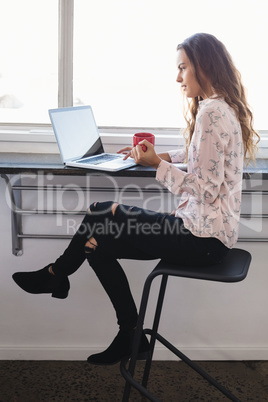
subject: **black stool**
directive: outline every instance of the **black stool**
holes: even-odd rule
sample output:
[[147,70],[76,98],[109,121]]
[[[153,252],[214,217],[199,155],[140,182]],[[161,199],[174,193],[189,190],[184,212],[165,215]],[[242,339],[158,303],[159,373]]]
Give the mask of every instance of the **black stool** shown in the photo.
[[[222,282],[236,282],[241,281],[246,277],[251,260],[251,256],[249,252],[239,249],[231,249],[221,264],[211,266],[193,267],[171,264],[161,260],[147,278],[144,287],[141,302],[137,326],[135,334],[132,355],[127,369],[128,359],[121,361],[120,369],[123,376],[126,380],[125,390],[124,391],[123,402],[128,402],[132,385],[151,401],[161,402],[146,389],[156,340],[156,339],[218,389],[232,401],[240,401],[234,395],[220,384],[214,379],[158,333],[158,328],[164,299],[168,276],[174,276]],[[153,279],[162,274],[162,279],[160,287],[153,325],[152,329],[144,329],[145,333],[150,335],[150,350],[145,365],[142,384],[134,379],[134,374],[138,352],[138,347],[142,333],[144,320],[151,286]]]

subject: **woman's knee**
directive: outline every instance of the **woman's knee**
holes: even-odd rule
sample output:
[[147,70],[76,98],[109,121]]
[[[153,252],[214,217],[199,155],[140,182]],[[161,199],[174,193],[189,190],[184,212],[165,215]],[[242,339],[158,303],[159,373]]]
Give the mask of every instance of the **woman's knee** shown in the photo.
[[[90,254],[95,251],[98,246],[98,244],[94,236],[91,236],[87,241],[85,244],[85,252],[86,254]],[[110,210],[113,216],[115,215],[116,208],[117,208],[119,204],[115,202],[109,202],[110,204]],[[91,214],[92,212],[93,211],[97,209],[97,207],[98,203],[96,202],[92,204],[91,204],[89,208],[88,209],[88,213]],[[105,207],[107,207],[107,204],[105,203],[106,204]]]
[[115,212],[119,204],[117,203],[113,203],[111,208],[113,216],[115,215]]
[[96,211],[104,211],[108,212],[111,211],[113,216],[115,215],[116,208],[117,208],[119,204],[116,202],[111,201],[107,201],[105,202],[96,202],[92,203],[88,209],[88,212],[89,214]]
[[89,208],[88,206],[88,211],[89,215],[94,209],[95,211],[96,205],[97,207],[97,202],[95,202],[91,204]]
[[92,236],[85,244],[85,252],[86,254],[90,254],[95,251],[98,245],[98,244],[95,238]]

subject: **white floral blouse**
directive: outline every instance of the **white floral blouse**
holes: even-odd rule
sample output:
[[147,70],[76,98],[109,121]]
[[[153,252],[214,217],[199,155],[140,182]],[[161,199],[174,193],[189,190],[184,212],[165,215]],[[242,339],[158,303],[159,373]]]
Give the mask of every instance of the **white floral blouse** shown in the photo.
[[232,108],[222,99],[210,98],[200,102],[195,128],[189,149],[187,164],[187,172],[181,170],[176,167],[172,163],[184,162],[186,155],[185,150],[170,151],[171,163],[162,160],[157,170],[156,179],[174,194],[181,194],[180,202],[175,212],[175,216],[182,218],[185,227],[198,237],[215,237],[224,243],[230,249],[237,242],[240,212],[243,168],[243,145],[241,127]]

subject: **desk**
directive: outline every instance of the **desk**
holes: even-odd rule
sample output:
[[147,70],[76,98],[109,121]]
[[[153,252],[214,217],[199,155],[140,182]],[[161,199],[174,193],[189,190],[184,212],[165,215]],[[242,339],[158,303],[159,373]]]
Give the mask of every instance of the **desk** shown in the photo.
[[[23,251],[22,239],[31,238],[49,239],[58,238],[69,238],[72,236],[56,235],[49,235],[27,234],[22,232],[22,216],[33,214],[72,214],[74,211],[42,210],[24,210],[22,207],[22,195],[23,191],[36,191],[40,190],[45,191],[51,191],[51,187],[47,186],[31,186],[23,184],[21,177],[38,175],[49,176],[78,176],[82,177],[89,176],[100,177],[105,175],[110,177],[119,178],[130,178],[129,183],[135,178],[155,178],[155,169],[148,167],[137,166],[117,172],[107,172],[85,169],[66,167],[62,164],[59,155],[51,154],[36,154],[0,153],[0,171],[1,177],[5,180],[9,194],[11,209],[12,241],[12,251],[14,255],[18,256],[22,255]],[[263,159],[259,159],[254,166],[245,168],[243,176],[243,195],[248,196],[263,197],[268,195],[268,188],[263,184],[268,183],[268,160]],[[249,212],[241,214],[241,218],[248,219],[261,219],[268,218],[268,214],[263,211],[260,213]],[[99,187],[90,187],[90,192],[113,192],[112,188],[97,186]],[[152,189],[148,188],[143,190],[146,194],[160,192],[168,194],[167,190],[162,187],[161,190],[156,188]],[[256,239],[252,237],[244,238],[240,238],[240,241],[268,241],[268,235]],[[134,186],[127,191],[134,193],[138,191]],[[68,191],[78,191],[77,187],[68,187]],[[88,187],[80,187],[79,191],[89,191]],[[86,211],[80,211],[81,216]],[[258,184],[251,185],[253,182]],[[253,204],[253,200],[249,203]]]
[[[3,174],[35,173],[38,171],[42,171],[45,173],[52,173],[56,175],[74,175],[81,176],[89,174],[90,175],[99,175],[104,173],[94,170],[66,167],[61,162],[60,155],[54,154],[37,154],[15,153],[0,153],[0,173]],[[109,172],[109,176],[126,177],[155,177],[155,169],[148,167],[136,166],[131,168],[117,172]],[[247,179],[253,176],[256,178],[261,178],[264,180],[268,180],[268,159],[257,159],[255,165],[255,166],[246,167],[244,173],[244,178]]]
[[[55,154],[46,154],[4,153],[0,153],[0,174],[27,174],[36,173],[42,171],[44,174],[51,173],[55,175],[81,176],[90,175],[103,175],[105,172],[89,169],[83,169],[72,167],[66,167],[61,162],[60,156]],[[148,167],[137,166],[116,172],[107,172],[108,176],[123,177],[155,177],[155,169]]]

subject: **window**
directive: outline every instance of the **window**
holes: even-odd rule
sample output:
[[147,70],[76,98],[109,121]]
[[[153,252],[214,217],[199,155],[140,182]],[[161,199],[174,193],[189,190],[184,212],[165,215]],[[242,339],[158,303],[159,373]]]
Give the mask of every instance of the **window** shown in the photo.
[[38,1],[34,0],[2,0],[0,18],[0,46],[1,52],[0,75],[0,121],[14,123],[35,123],[48,122],[48,107],[57,107],[58,71],[58,6],[57,1],[53,0]]
[[248,90],[248,100],[253,109],[257,129],[267,129],[268,125],[266,118],[266,105],[263,101],[263,94],[268,92],[268,79],[267,70],[268,54],[266,50],[268,37],[268,29],[266,7],[266,0],[242,0],[218,2],[210,0],[183,2],[176,0],[157,1],[153,0],[100,0],[93,2],[86,0],[75,1],[74,46],[74,104],[89,103],[94,107],[97,123],[101,125],[130,126],[176,127],[185,125],[181,111],[179,87],[175,81],[177,72],[176,65],[176,45],[195,32],[207,32],[216,36],[226,45],[242,75],[244,84]]
[[[215,35],[226,45],[242,75],[243,81],[248,91],[248,98],[255,117],[255,125],[258,130],[267,130],[266,105],[262,96],[268,92],[268,78],[266,70],[268,59],[266,48],[268,37],[268,25],[266,19],[266,0],[226,0],[222,3],[211,0],[184,2],[176,0],[75,0],[74,5],[74,33],[67,38],[71,49],[73,44],[73,59],[67,59],[63,71],[73,71],[64,85],[73,95],[73,105],[88,104],[92,105],[98,126],[153,127],[180,127],[185,125],[182,115],[182,107],[179,86],[176,82],[176,45],[195,32],[208,32]],[[0,47],[3,55],[0,67],[0,117],[2,122],[31,122],[48,123],[47,109],[58,106],[58,5],[56,0],[9,0],[4,3],[0,16]],[[74,0],[60,0],[64,12]],[[61,43],[66,40],[66,35],[60,38]]]

